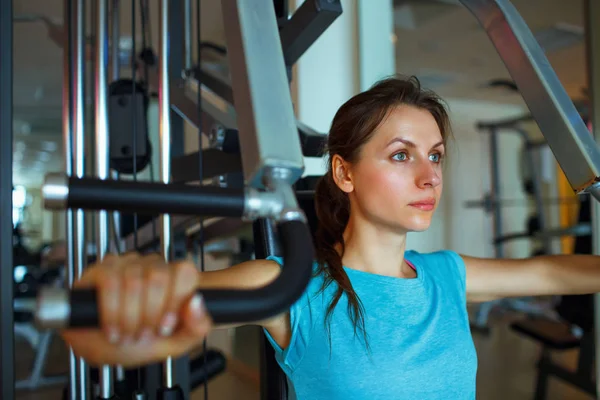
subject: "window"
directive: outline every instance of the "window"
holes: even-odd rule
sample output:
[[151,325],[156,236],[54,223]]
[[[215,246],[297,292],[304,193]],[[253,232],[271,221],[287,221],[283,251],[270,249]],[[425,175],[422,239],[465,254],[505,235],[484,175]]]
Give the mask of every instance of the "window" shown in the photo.
[[27,202],[27,193],[25,187],[21,186],[14,186],[12,194],[12,199],[13,207],[12,205],[13,213],[12,211],[13,217],[13,227],[17,225],[18,223],[22,221],[23,217],[23,212]]

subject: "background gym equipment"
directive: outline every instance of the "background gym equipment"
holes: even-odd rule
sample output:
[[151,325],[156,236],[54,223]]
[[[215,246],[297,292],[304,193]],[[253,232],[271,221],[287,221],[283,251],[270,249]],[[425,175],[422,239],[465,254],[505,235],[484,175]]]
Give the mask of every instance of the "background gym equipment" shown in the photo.
[[[554,236],[565,235],[571,233],[563,230],[553,230],[547,229],[545,205],[561,199],[548,199],[544,198],[541,184],[542,180],[540,170],[533,151],[548,144],[539,141],[533,140],[521,124],[531,120],[531,114],[501,121],[481,122],[476,125],[479,130],[488,135],[490,156],[490,173],[491,193],[485,194],[482,200],[466,201],[465,206],[470,208],[481,207],[487,212],[492,214],[494,254],[496,258],[505,257],[504,246],[507,242],[523,239],[529,239],[535,241],[532,254],[552,254],[550,239]],[[517,134],[523,141],[523,164],[521,168],[525,191],[529,196],[528,202],[517,200],[510,201],[502,198],[498,143],[498,134]],[[540,299],[518,298],[510,298],[478,304],[472,323],[472,329],[482,333],[489,333],[489,328],[487,324],[489,313],[496,309],[510,310],[532,315],[541,315],[551,319],[557,319],[554,309],[554,301],[540,301]],[[524,231],[505,233],[503,226],[503,208],[512,205],[530,206],[534,210],[524,225]]]
[[[592,374],[594,367],[594,312],[593,295],[571,295],[561,297],[556,307],[558,318],[553,320],[537,317],[526,317],[512,323],[511,328],[516,332],[540,343],[543,348],[538,361],[538,377],[535,383],[534,400],[546,400],[547,386],[549,378],[556,378],[575,386],[593,396],[595,395],[595,384]],[[560,351],[579,348],[576,371],[562,365],[552,358],[550,353],[554,351]],[[586,235],[576,235],[574,254],[588,254],[592,252],[592,235],[591,231]],[[591,197],[587,196],[582,201],[578,217],[578,226],[590,225],[591,219],[591,209],[590,205]]]
[[34,326],[30,303],[34,301],[39,288],[50,285],[60,287],[64,286],[64,268],[59,267],[47,268],[42,269],[38,266],[16,265],[14,269],[14,317],[15,325],[14,334],[26,340],[35,354],[31,368],[31,374],[25,379],[16,381],[15,390],[33,390],[48,386],[63,385],[67,383],[69,377],[65,374],[50,376],[45,376],[45,368],[47,364],[49,348],[55,333],[49,330],[41,331]]
[[[185,198],[195,201],[200,200],[204,205],[212,208],[203,208],[208,214],[239,217],[245,215],[246,219],[251,219],[272,214],[278,215],[282,210],[285,215],[290,215],[290,210],[283,210],[278,205],[282,200],[287,201],[291,200],[285,200],[285,186],[281,187],[278,181],[282,179],[291,181],[296,180],[299,176],[287,176],[276,170],[278,169],[261,171],[262,166],[255,172],[260,175],[255,178],[256,186],[262,187],[265,182],[270,188],[275,196],[269,193],[263,194],[258,192],[231,188],[215,188],[207,189],[207,193],[211,193],[214,195],[220,194],[232,200],[228,203],[223,204],[218,198],[210,198],[207,196],[200,198],[197,197],[198,191],[202,189],[186,185],[178,185],[174,184],[167,186],[179,191],[184,197],[179,197],[179,201],[176,203],[169,200],[173,206],[171,209],[160,209],[139,207],[138,203],[131,203],[132,207],[114,207],[108,204],[101,205],[89,203],[91,199],[105,198],[108,193],[108,183],[105,179],[107,175],[105,164],[98,164],[96,170],[104,171],[100,176],[104,181],[99,186],[100,180],[79,177],[75,178],[72,177],[68,178],[68,183],[64,180],[68,177],[56,176],[48,176],[44,188],[44,197],[46,202],[46,206],[50,208],[54,206],[60,208],[66,207],[74,209],[100,209],[100,219],[97,224],[100,228],[97,235],[97,248],[100,249],[109,241],[105,239],[98,240],[99,237],[105,238],[106,233],[106,229],[101,229],[109,224],[106,221],[107,211],[117,210],[120,211],[127,211],[146,212],[152,214],[171,211],[176,212],[195,212],[199,210],[197,206],[203,204],[197,204],[193,208],[185,210],[180,207],[181,205],[180,201]],[[123,201],[129,196],[133,195],[137,198],[144,197],[142,192],[131,191],[132,187],[144,188],[151,191],[156,194],[164,190],[165,185],[155,184],[148,182],[137,182],[123,182],[113,181],[112,184],[116,190],[113,194],[113,199],[124,205]],[[96,92],[96,150],[98,153],[101,142],[106,142],[105,136],[102,135],[102,129],[105,129],[106,111],[102,106],[102,102],[106,100]],[[107,368],[103,368],[99,372],[100,393],[99,397],[105,398],[109,396],[113,393],[112,371]],[[169,142],[168,136],[162,136],[160,149],[161,161],[161,172],[163,183],[168,183],[167,176],[171,175],[166,170],[170,169],[168,158],[171,155],[164,149],[169,149],[166,144]],[[169,390],[161,389],[156,396],[163,397],[168,393],[172,395],[174,392],[177,397],[184,397],[183,392],[177,387],[171,385],[169,381],[173,379],[170,373],[172,368],[168,362],[165,366],[165,375],[166,380],[165,384]],[[161,133],[168,132],[170,125],[165,114],[170,113],[168,96],[164,95],[159,98],[161,109]],[[168,255],[170,249],[165,245],[165,241],[170,241],[170,233],[165,230],[165,218],[170,218],[170,215],[163,215],[161,223],[162,229],[161,236],[161,245],[163,254]],[[161,64],[166,61],[164,42],[162,42],[161,53],[159,60],[159,75],[164,82],[158,82],[158,87],[163,87],[165,78],[164,73],[168,68]],[[268,151],[269,146],[273,144],[260,138],[260,130],[257,134],[256,140],[259,140],[258,144]],[[292,268],[291,273],[282,274],[281,279],[286,275],[295,282],[298,282],[298,278],[294,277],[294,272],[302,272],[296,268]],[[246,310],[242,313],[238,313],[238,316],[243,316],[250,319],[261,318],[261,315],[253,315]],[[286,224],[279,221],[279,228],[280,234],[286,234]],[[207,304],[210,310],[212,305],[211,294],[207,292],[204,295],[207,300]],[[220,143],[218,135],[214,139],[215,147],[226,147],[226,143]],[[253,167],[244,165],[244,169],[246,181],[248,180],[248,170],[252,171]],[[99,44],[102,39],[102,33],[97,35],[98,42],[94,51],[99,52]],[[266,71],[262,72],[271,79],[278,75],[268,74],[269,68],[262,68]],[[299,239],[301,243],[302,237],[293,237],[291,242],[297,246]],[[96,155],[97,162],[105,159],[104,153],[101,153]],[[163,4],[161,23],[166,25],[164,15],[166,11]],[[260,174],[267,176],[272,176],[271,182],[263,180]],[[134,176],[137,157],[134,150],[133,162]],[[293,253],[287,254],[288,260],[293,263],[294,258]],[[133,148],[138,142],[134,137],[138,132],[134,128],[134,133]],[[283,160],[284,166],[289,168],[290,164],[289,160]],[[105,73],[97,66],[96,71],[96,75]],[[282,282],[286,286],[288,292],[283,297],[290,296],[289,289],[289,285]],[[44,310],[40,309],[37,317],[43,317]],[[264,204],[265,210],[255,206],[260,206],[260,199]],[[235,36],[231,39],[239,44],[239,37]],[[302,255],[306,257],[310,256],[310,262],[305,262],[305,264],[312,264],[312,256],[308,255]],[[237,73],[246,78],[244,69]],[[250,124],[252,124],[253,115],[247,115],[246,118],[250,118]],[[65,195],[56,197],[57,190]],[[102,250],[98,250],[98,257],[102,258]],[[266,311],[263,303],[260,311],[264,313]],[[201,152],[198,157],[200,165],[202,164]],[[283,248],[286,249],[290,245],[283,242]],[[219,321],[218,312],[212,315]],[[104,59],[102,55],[97,54],[97,59]],[[120,138],[129,141],[131,136]],[[163,90],[159,92],[168,94],[169,90]],[[261,77],[251,76],[250,78],[254,80]],[[252,303],[247,301],[241,304],[248,305]],[[239,146],[244,147],[242,139]],[[133,230],[133,234],[137,235],[137,230]],[[129,191],[129,195],[124,191],[118,188]],[[273,5],[271,4],[265,9],[267,10]],[[164,34],[166,27],[162,25]],[[292,301],[293,297],[289,297],[288,301]],[[117,368],[117,378],[120,375]],[[237,31],[233,35],[240,35]],[[297,175],[298,172],[291,171]],[[135,109],[135,102],[132,107]],[[216,307],[219,307],[215,300]],[[98,11],[98,15],[103,14]],[[102,25],[99,20],[98,25]],[[198,87],[200,87],[200,82],[198,82]],[[201,171],[199,176],[203,176]],[[171,195],[169,199],[174,199]],[[299,282],[301,286],[302,278]],[[292,291],[291,296],[295,296]],[[116,384],[116,389],[120,386]],[[258,163],[262,162],[259,158]],[[287,78],[285,82],[287,87]],[[277,101],[280,101],[280,95]],[[195,189],[190,192],[189,189]],[[53,309],[50,306],[48,310]],[[93,315],[91,320],[93,324]],[[295,122],[291,125],[295,126]],[[285,140],[282,136],[281,140]],[[272,164],[269,168],[273,168]],[[226,207],[229,203],[230,207]],[[217,292],[214,296],[218,296]],[[147,392],[151,396],[151,392]]]
[[[133,174],[141,172],[150,162],[151,156],[151,147],[148,135],[147,121],[148,95],[143,87],[129,79],[118,79],[109,84],[108,97],[110,140],[110,167],[119,174]],[[136,157],[134,163],[134,147]],[[130,134],[135,130],[134,136]],[[135,113],[135,118],[130,117]],[[136,143],[132,143],[135,137]]]

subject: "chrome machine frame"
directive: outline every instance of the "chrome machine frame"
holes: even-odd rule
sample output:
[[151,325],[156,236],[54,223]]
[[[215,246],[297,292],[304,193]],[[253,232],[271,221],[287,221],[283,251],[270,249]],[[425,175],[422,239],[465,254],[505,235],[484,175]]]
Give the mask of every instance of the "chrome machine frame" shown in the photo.
[[[279,34],[272,1],[268,0],[252,1],[252,13],[259,13],[261,18],[249,18],[250,9],[244,0],[223,0],[223,7],[231,67],[233,98],[236,104],[252,104],[246,108],[239,105],[232,114],[231,101],[220,101],[225,108],[213,107],[212,118],[224,117],[220,122],[239,127],[240,133],[241,158],[246,186],[242,192],[178,186],[168,183],[169,176],[167,167],[162,171],[163,183],[129,183],[126,188],[100,174],[97,178],[83,178],[76,175],[49,176],[44,187],[46,207],[53,209],[83,209],[104,211],[141,208],[164,214],[177,212],[182,201],[187,203],[187,211],[203,215],[228,215],[252,220],[261,217],[274,218],[279,224],[285,250],[294,253],[294,267],[285,268],[273,285],[253,292],[204,291],[209,310],[217,322],[242,322],[267,317],[288,306],[301,292],[307,283],[312,260],[297,253],[310,253],[310,240],[303,230],[306,223],[290,188],[303,170],[302,147],[292,109],[286,67],[291,56],[282,50],[284,34]],[[518,87],[534,118],[575,192],[587,192],[600,200],[600,149],[591,136],[531,32],[517,11],[508,0],[459,0],[479,22],[488,35]],[[2,140],[1,196],[7,196],[10,181],[8,163],[13,162],[8,149],[11,145],[10,98],[12,76],[10,50],[12,22],[11,0],[0,0],[0,89],[0,122],[3,131]],[[94,293],[63,290],[48,290],[40,296],[36,315],[41,326],[96,325]],[[158,75],[160,91],[161,137],[166,142],[167,109],[174,108],[200,126],[195,105],[189,113],[177,102],[184,97],[173,95],[177,82],[169,82],[167,65],[160,61]],[[3,312],[1,328],[2,392],[4,399],[12,399],[12,319]],[[6,307],[12,300],[8,272],[2,272],[2,304]],[[174,201],[146,201],[138,193],[157,194],[169,190]],[[596,52],[591,52],[592,94],[598,95]],[[169,28],[165,14],[167,0],[161,0],[161,39]],[[1,245],[2,263],[10,261],[8,244],[5,240]],[[3,216],[8,215],[9,198],[0,203]],[[167,57],[168,51],[164,39],[161,43],[160,57]],[[303,244],[300,251],[293,249],[298,244],[288,242],[293,236]],[[598,241],[598,218],[594,218],[594,237]],[[287,146],[284,153],[277,153],[275,143]],[[99,186],[107,197],[103,199],[96,198]],[[163,248],[169,244],[163,228],[162,238]],[[591,41],[598,41],[596,29],[592,29]],[[202,105],[205,115],[211,108],[203,100]],[[591,6],[594,15],[598,15],[598,6]],[[282,228],[291,222],[294,228]],[[269,92],[260,90],[268,84]],[[98,0],[99,7],[107,0]],[[106,65],[97,67],[101,73]],[[164,225],[170,220],[163,218]]]

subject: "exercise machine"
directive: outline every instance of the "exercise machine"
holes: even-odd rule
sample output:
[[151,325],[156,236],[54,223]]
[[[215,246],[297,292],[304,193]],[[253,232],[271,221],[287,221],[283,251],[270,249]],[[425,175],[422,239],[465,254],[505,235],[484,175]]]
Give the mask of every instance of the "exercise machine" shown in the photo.
[[[160,4],[161,40],[158,61],[158,83],[161,144],[158,154],[161,159],[161,183],[131,181],[126,184],[108,179],[105,154],[97,154],[97,175],[93,178],[83,176],[76,165],[66,176],[49,175],[43,188],[47,208],[66,210],[76,222],[82,209],[98,212],[98,256],[102,257],[107,247],[108,210],[160,213],[160,244],[165,258],[170,259],[172,214],[179,213],[247,219],[276,229],[264,228],[260,230],[268,246],[274,244],[264,232],[277,233],[286,257],[286,264],[279,278],[269,286],[255,291],[203,291],[209,311],[216,322],[242,322],[266,317],[284,309],[299,296],[308,281],[312,261],[310,233],[292,187],[302,173],[302,149],[289,93],[287,67],[273,3],[267,0],[252,2],[251,8],[245,0],[224,0],[223,5],[233,101],[239,107],[211,110],[238,129],[244,184],[242,189],[186,185],[171,183],[170,150],[171,108],[188,116],[198,128],[202,126],[204,113],[197,112],[200,103],[204,112],[211,106],[201,100],[187,113],[185,97],[175,97],[166,38],[170,32],[170,4],[179,3],[162,0]],[[594,198],[599,199],[599,151],[526,24],[508,0],[461,0],[481,24],[502,58],[575,192],[588,191]],[[93,326],[98,323],[93,291],[71,291],[52,288],[39,295],[35,316],[42,327]],[[96,63],[96,131],[97,149],[107,142],[106,115],[106,63]],[[12,341],[12,317],[2,316],[2,398],[12,399],[12,351],[7,343]],[[3,56],[0,62],[0,130],[10,133],[11,123],[4,113],[10,114],[11,56]],[[10,0],[0,0],[0,53],[9,54],[12,6]],[[106,0],[98,0],[96,60],[106,61]],[[172,359],[164,363],[164,387],[158,392],[161,397],[173,396],[181,398],[181,390],[173,380]],[[3,143],[0,181],[3,190],[10,183],[9,168],[3,167],[13,159]],[[101,371],[102,398],[112,397],[112,372],[108,366]],[[1,300],[3,309],[12,305],[12,290],[4,290],[6,279],[2,274],[3,290]],[[11,201],[1,197],[2,216],[9,215],[4,205]],[[2,246],[2,263],[11,258]],[[200,80],[196,86],[197,94],[203,91]],[[3,142],[12,138],[11,134],[2,135]],[[277,150],[279,146],[285,146],[286,151]],[[69,238],[79,238],[71,232]]]
[[[521,124],[532,121],[530,113],[513,118],[496,121],[482,121],[477,124],[477,129],[488,136],[489,142],[491,193],[485,194],[482,199],[464,202],[467,208],[482,208],[492,216],[494,257],[499,258],[505,257],[504,246],[514,240],[528,239],[532,241],[532,256],[552,253],[552,238],[570,235],[589,235],[591,230],[590,224],[578,224],[568,228],[552,229],[548,226],[545,209],[548,204],[567,202],[576,203],[578,199],[545,198],[543,193],[539,151],[548,146],[544,140],[534,140]],[[499,135],[515,134],[522,140],[523,146],[521,157],[522,163],[521,167],[524,191],[529,197],[526,201],[502,199],[500,168],[498,144]],[[550,319],[559,320],[554,308],[557,299],[512,298],[480,303],[477,307],[471,327],[478,332],[489,333],[487,322],[489,314],[493,309],[513,310],[528,315],[542,316]],[[515,232],[506,232],[503,225],[504,208],[513,206],[529,206],[534,211],[529,216],[523,230]],[[584,193],[579,197],[585,197]]]
[[[595,356],[594,351],[594,295],[569,295],[561,297],[560,302],[555,308],[560,318],[553,320],[541,317],[530,317],[511,322],[511,327],[515,332],[539,343],[543,347],[537,363],[538,373],[535,383],[534,400],[546,400],[549,379],[558,379],[575,387],[593,396],[595,395],[595,380],[593,376]],[[577,365],[575,369],[567,368],[553,358],[552,353],[574,349],[578,349]],[[576,236],[574,254],[590,254],[592,250],[592,235]],[[582,202],[579,212],[578,223],[587,223],[591,221],[590,197],[586,197]]]
[[14,306],[14,336],[23,338],[30,346],[34,353],[31,371],[27,378],[16,381],[15,390],[35,390],[41,388],[65,384],[68,378],[66,374],[61,374],[50,376],[45,375],[45,369],[47,365],[49,349],[55,332],[48,330],[41,330],[34,326],[33,319],[30,311],[31,307],[31,302],[35,301],[35,297],[40,286],[49,285],[60,287],[64,287],[64,270],[61,266],[41,269],[37,266],[31,266],[19,265],[14,268],[14,291],[15,295]]
[[[269,286],[255,291],[216,290],[203,293],[208,309],[216,323],[251,321],[273,315],[288,307],[301,294],[309,280],[312,267],[311,237],[304,215],[298,205],[291,185],[300,177],[303,167],[300,135],[293,114],[281,42],[273,14],[273,4],[263,2],[258,9],[237,1],[223,6],[225,21],[238,21],[228,32],[228,50],[238,52],[229,55],[232,64],[240,67],[231,69],[233,96],[229,102],[254,105],[251,110],[235,109],[236,119],[226,120],[217,108],[214,112],[225,122],[233,122],[232,127],[240,126],[239,143],[245,187],[212,187],[171,183],[171,94],[168,49],[166,41],[169,25],[170,2],[161,2],[161,40],[158,61],[157,85],[159,94],[160,156],[160,176],[163,183],[109,180],[107,145],[109,141],[106,63],[95,63],[95,118],[96,162],[94,178],[84,176],[79,149],[83,141],[82,128],[78,125],[83,118],[79,105],[83,74],[75,73],[80,78],[70,78],[73,111],[64,117],[72,123],[70,141],[76,158],[66,175],[49,175],[43,188],[45,205],[49,209],[68,209],[72,231],[69,235],[79,247],[82,229],[77,219],[84,211],[96,210],[96,250],[98,258],[102,259],[108,248],[108,211],[160,214],[160,239],[161,251],[166,260],[172,259],[171,214],[239,218],[251,221],[270,217],[276,225],[271,227],[273,234],[278,234],[287,262],[279,278]],[[64,297],[67,292],[47,290],[39,299],[38,304],[48,304],[36,313],[38,322],[45,327],[93,325],[97,323],[97,316],[80,320],[76,296],[94,310],[95,292],[72,291],[69,299]],[[154,392],[146,388],[134,395],[152,398],[186,398],[182,385],[176,381],[173,360],[167,360],[162,367],[163,385]],[[95,60],[106,60],[107,2],[98,2]],[[107,366],[99,370],[99,391],[96,398],[112,398],[117,390],[113,379],[122,380],[123,371]],[[201,75],[195,79],[200,102],[187,97],[188,110],[200,114]],[[74,53],[80,57],[71,68],[78,70],[84,56],[82,35],[79,31]],[[78,389],[73,383],[69,395],[78,392],[85,397],[87,380],[80,372]],[[52,313],[58,304],[67,301],[70,311],[61,317]],[[83,263],[77,262],[77,249],[73,251],[76,272],[70,275],[70,281],[81,272]],[[83,360],[71,360],[72,370],[84,371]],[[298,43],[292,41],[288,46],[292,51],[289,61],[298,50]],[[276,152],[276,147],[285,147],[287,155],[282,156]],[[139,196],[152,201],[145,206],[138,203]],[[267,85],[272,89],[268,93],[255,89]],[[82,4],[78,4],[72,14],[82,13]],[[72,26],[80,27],[82,20],[76,17]],[[256,156],[247,159],[248,150],[255,150]],[[260,27],[251,15],[260,15]],[[273,112],[280,117],[275,121],[271,116]],[[205,176],[200,168],[200,180]],[[66,53],[73,50],[67,45]]]

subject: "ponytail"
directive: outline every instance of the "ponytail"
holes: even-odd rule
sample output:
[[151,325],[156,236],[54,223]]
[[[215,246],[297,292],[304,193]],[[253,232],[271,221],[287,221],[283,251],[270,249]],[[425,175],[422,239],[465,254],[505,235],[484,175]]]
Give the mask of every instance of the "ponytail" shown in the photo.
[[[326,328],[331,342],[330,328],[332,314],[341,297],[345,292],[348,299],[348,312],[353,323],[355,336],[358,330],[361,331],[368,346],[364,321],[364,309],[357,295],[343,266],[342,259],[345,249],[343,234],[349,219],[350,211],[350,204],[347,194],[338,188],[333,179],[331,169],[327,173],[318,181],[315,191],[315,205],[317,217],[319,222],[315,236],[316,257],[318,262],[318,273],[324,277],[324,282],[320,292],[322,292],[335,281],[337,285],[337,289],[330,304],[327,309],[325,320]],[[336,250],[336,245],[341,246],[341,251]]]

